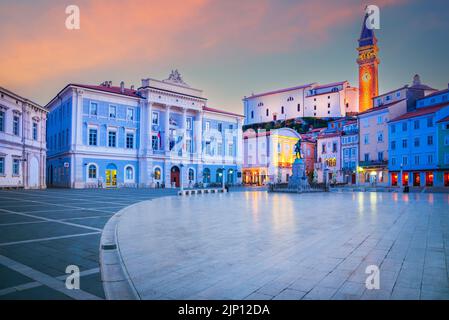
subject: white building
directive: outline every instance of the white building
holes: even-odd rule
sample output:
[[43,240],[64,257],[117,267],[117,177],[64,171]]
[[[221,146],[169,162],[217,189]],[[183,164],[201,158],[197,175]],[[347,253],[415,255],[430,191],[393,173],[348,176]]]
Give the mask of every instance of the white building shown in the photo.
[[114,86],[108,81],[98,85],[70,84],[65,87],[49,102],[47,179],[49,186],[78,188],[93,187],[177,187],[216,183],[237,184],[241,182],[242,148],[242,132],[243,116],[225,111],[208,107],[203,92],[184,83],[177,71],[173,71],[169,78],[162,81],[150,78],[142,80],[141,88],[125,88],[124,83],[119,86]]
[[245,124],[263,123],[272,121],[306,117],[327,118],[336,118],[354,114],[359,111],[358,104],[358,89],[350,86],[348,81],[339,82],[323,85],[319,85],[315,83],[258,94],[254,94],[243,99],[245,118]]
[[41,106],[6,89],[0,87],[0,188],[8,187],[31,188],[45,188],[46,138],[46,124],[47,110]]

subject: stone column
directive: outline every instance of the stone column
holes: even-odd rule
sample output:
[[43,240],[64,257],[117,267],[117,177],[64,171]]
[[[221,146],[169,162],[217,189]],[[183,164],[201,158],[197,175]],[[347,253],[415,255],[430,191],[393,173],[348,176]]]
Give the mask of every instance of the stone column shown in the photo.
[[76,133],[75,148],[75,150],[77,145],[82,145],[82,137],[83,123],[82,119],[83,111],[83,95],[84,91],[82,90],[76,90],[76,110],[75,127]]
[[166,109],[165,121],[164,136],[165,154],[168,156],[170,152],[170,143],[169,138],[170,132],[169,127],[170,129],[170,106],[168,105],[167,104]]
[[187,116],[186,118],[187,109],[183,108],[182,115],[181,133],[182,137],[182,157],[186,157],[187,156],[186,141],[187,136],[186,129],[186,122]]
[[195,122],[194,134],[195,136],[195,146],[196,152],[198,159],[202,159],[202,131],[203,115],[203,111],[199,111],[197,115],[197,118]]
[[148,145],[147,143],[148,149],[148,153],[151,154],[153,153],[152,138],[152,103],[150,102],[148,102],[148,108],[147,106],[148,116],[143,120],[148,122],[148,132],[145,132],[145,134],[148,138]]

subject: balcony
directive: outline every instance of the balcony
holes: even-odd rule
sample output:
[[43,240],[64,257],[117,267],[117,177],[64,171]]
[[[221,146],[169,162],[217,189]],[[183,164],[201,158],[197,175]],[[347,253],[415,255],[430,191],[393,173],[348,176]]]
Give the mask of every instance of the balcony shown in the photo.
[[360,161],[359,164],[360,167],[383,167],[388,165],[388,161],[386,160],[371,160],[367,161]]

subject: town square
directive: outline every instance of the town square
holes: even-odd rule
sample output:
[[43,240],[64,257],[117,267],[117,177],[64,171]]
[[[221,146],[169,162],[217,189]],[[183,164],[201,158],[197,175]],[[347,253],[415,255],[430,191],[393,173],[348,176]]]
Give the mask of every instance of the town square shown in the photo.
[[[330,1],[265,1],[231,5],[223,1],[129,1],[127,8],[100,0],[69,5],[44,4],[49,11],[30,23],[45,32],[39,34],[9,19],[0,19],[0,38],[12,44],[0,54],[0,151],[0,300],[185,300],[192,301],[229,300],[244,301],[299,300],[449,300],[449,78],[447,22],[442,15],[448,4],[437,0],[430,6],[415,1],[370,3],[350,0],[338,5]],[[38,4],[17,5],[5,0],[0,12],[30,15]],[[217,311],[210,307],[183,303],[178,312],[210,317]],[[268,306],[253,304],[250,310],[229,305],[226,316],[256,312],[269,314]],[[424,27],[417,22],[432,16],[435,22]],[[398,29],[416,35],[398,39]],[[171,24],[164,17],[169,11],[175,18]],[[397,14],[405,17],[402,25],[394,18]],[[235,19],[234,27],[219,21]],[[433,53],[424,47],[436,44]],[[94,26],[105,23],[101,31]]]

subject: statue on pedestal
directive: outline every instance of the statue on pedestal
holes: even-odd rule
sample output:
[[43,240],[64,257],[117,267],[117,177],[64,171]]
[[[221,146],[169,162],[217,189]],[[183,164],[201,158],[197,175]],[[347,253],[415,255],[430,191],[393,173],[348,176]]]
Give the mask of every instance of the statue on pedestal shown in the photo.
[[306,190],[310,188],[307,177],[305,167],[305,162],[302,156],[301,140],[300,138],[294,146],[295,158],[294,162],[292,165],[292,175],[289,179],[289,188],[296,189],[300,191]]

